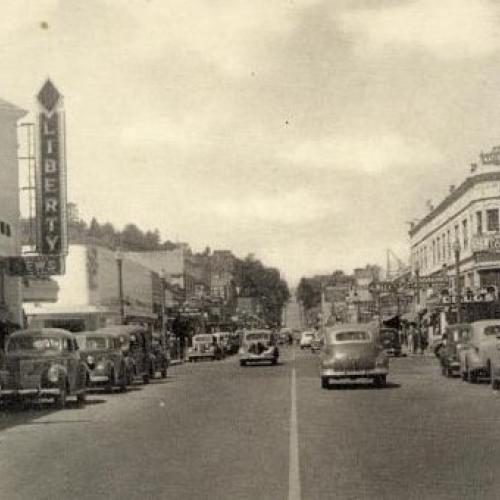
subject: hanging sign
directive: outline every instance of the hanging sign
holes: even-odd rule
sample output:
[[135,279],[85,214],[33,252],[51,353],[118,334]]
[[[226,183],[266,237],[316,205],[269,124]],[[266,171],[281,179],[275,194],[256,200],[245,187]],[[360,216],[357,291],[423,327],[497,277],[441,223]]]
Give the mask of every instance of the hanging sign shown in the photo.
[[62,97],[51,81],[47,80],[40,91],[37,97],[40,108],[38,119],[39,147],[37,178],[37,222],[38,226],[37,239],[37,250],[40,255],[55,256],[66,255],[67,251],[66,165],[65,160],[64,115],[62,103]]

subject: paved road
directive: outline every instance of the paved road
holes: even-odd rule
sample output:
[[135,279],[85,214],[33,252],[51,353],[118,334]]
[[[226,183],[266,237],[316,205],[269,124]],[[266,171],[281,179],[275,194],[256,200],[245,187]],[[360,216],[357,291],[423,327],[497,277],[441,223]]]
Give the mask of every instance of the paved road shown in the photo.
[[236,359],[174,367],[168,380],[137,388],[124,395],[93,395],[85,409],[74,407],[55,412],[46,406],[0,413],[0,499],[6,499],[239,499],[413,499],[500,498],[500,395],[484,385],[474,386],[441,378],[433,358],[408,358],[393,360],[389,388],[377,390],[362,384],[336,387],[328,391],[320,390],[316,355],[285,349],[282,366],[240,368]]

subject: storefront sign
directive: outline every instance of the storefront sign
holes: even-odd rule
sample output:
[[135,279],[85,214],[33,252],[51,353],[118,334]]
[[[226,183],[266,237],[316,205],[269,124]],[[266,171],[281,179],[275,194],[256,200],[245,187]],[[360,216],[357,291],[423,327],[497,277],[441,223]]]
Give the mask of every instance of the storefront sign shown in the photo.
[[482,235],[478,236],[474,236],[471,241],[471,248],[472,252],[483,252],[500,253],[500,235]]
[[57,256],[45,256],[37,255],[35,256],[14,257],[8,259],[8,271],[10,275],[21,276],[41,277],[64,274],[64,258]]
[[65,142],[64,133],[64,117],[60,94],[49,79],[38,93],[38,101],[40,105],[40,112],[38,117],[39,139],[39,158],[37,176],[37,219],[38,227],[37,250],[39,254],[55,256],[67,254],[66,174],[65,154],[64,147]]

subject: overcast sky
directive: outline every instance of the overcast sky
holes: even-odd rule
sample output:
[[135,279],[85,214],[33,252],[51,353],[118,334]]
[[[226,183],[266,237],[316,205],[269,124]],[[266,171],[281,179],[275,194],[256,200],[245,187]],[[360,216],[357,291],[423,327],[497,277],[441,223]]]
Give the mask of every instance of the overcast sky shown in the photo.
[[499,3],[487,0],[285,0],[84,0],[3,0],[0,21],[1,97],[30,110],[34,108],[34,96],[48,75],[66,97],[69,198],[78,204],[83,218],[96,217],[120,227],[132,221],[145,230],[158,228],[164,238],[189,242],[195,251],[208,246],[231,249],[241,257],[252,251],[267,264],[279,267],[292,284],[302,275],[385,262],[385,248],[391,248],[405,260],[408,253],[407,221],[424,215],[426,199],[442,200],[450,184],[462,182],[479,152],[499,143],[500,73]]

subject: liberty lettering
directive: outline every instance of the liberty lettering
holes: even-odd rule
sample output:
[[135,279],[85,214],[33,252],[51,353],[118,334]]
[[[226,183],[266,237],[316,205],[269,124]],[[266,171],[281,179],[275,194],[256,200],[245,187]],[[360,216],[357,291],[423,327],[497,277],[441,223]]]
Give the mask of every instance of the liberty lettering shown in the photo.
[[53,213],[58,214],[58,199],[56,198],[47,198],[45,201],[45,212],[48,213]]
[[57,244],[59,240],[59,236],[56,235],[56,236],[51,237],[47,236],[46,239],[46,243],[48,244],[49,248],[50,251],[53,252],[56,250],[56,244]]
[[57,173],[58,171],[58,166],[56,160],[52,158],[46,158],[44,164],[44,172],[47,173]]
[[56,223],[58,222],[58,218],[56,217],[46,217],[45,219],[48,229],[49,232],[52,233],[56,232]]

